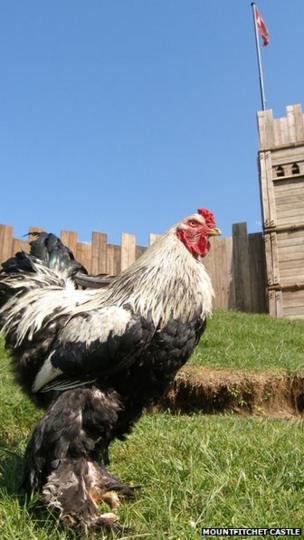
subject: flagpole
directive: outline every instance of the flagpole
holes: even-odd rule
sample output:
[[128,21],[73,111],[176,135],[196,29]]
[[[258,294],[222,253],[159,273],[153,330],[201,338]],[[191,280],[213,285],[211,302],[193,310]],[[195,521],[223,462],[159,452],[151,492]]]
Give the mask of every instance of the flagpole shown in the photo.
[[251,3],[252,8],[254,24],[255,33],[256,47],[258,65],[259,77],[260,91],[262,108],[263,112],[266,108],[266,102],[264,86],[264,82],[262,66],[261,57],[260,44],[258,36],[257,24],[256,15],[256,6],[255,1]]

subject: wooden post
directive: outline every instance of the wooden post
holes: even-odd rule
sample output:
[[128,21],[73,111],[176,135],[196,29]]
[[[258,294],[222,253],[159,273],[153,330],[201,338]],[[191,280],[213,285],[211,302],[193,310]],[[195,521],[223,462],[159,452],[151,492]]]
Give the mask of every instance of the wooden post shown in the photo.
[[107,262],[106,273],[110,275],[114,275],[114,245],[112,244],[108,244],[107,247],[107,255],[106,260]]
[[0,228],[0,263],[5,261],[9,258],[14,255],[13,250],[13,228],[12,226],[2,225],[1,223]]
[[61,230],[61,240],[65,246],[67,246],[72,252],[75,257],[76,257],[77,249],[77,232],[71,231],[67,231],[63,230],[62,232]]
[[91,266],[91,244],[79,242],[77,243],[76,254],[76,259],[85,267],[88,272],[88,273],[92,273]]
[[233,241],[232,237],[225,238],[226,257],[227,261],[227,277],[228,281],[227,294],[227,309],[236,309],[235,285],[234,265],[233,260]]
[[235,279],[236,309],[250,313],[252,304],[251,295],[250,275],[249,258],[249,247],[248,242],[247,227],[246,223],[233,224],[233,254],[235,277]]
[[127,268],[135,261],[136,257],[136,240],[135,235],[130,234],[126,233],[122,233],[121,240],[121,271],[125,270]]
[[107,234],[96,232],[92,232],[92,256],[91,269],[92,275],[103,274],[107,273]]
[[254,233],[249,235],[248,239],[249,241],[249,262],[250,272],[251,294],[252,305],[251,310],[256,313],[263,313],[267,312],[266,289],[265,254],[265,250],[264,241],[262,233]]

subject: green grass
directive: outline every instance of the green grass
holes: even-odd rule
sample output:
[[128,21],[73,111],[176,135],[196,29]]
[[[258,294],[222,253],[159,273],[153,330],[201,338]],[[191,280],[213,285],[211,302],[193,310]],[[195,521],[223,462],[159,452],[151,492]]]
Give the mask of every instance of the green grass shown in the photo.
[[295,321],[273,318],[267,315],[256,315],[237,312],[226,312],[218,310],[208,322],[206,330],[202,337],[201,341],[191,359],[189,364],[217,368],[245,369],[262,370],[277,370],[282,369],[292,372],[304,369],[304,321]]
[[[174,416],[168,413],[146,414],[126,442],[116,442],[111,449],[111,471],[126,481],[143,486],[137,499],[131,503],[124,503],[119,511],[121,521],[132,528],[135,532],[124,537],[160,540],[195,540],[200,538],[199,529],[203,526],[221,527],[225,526],[250,527],[304,527],[304,432],[302,420],[271,420],[251,417],[187,415]],[[30,431],[40,414],[23,394],[13,381],[6,352],[0,349],[0,408],[1,412],[0,441],[0,540],[71,540],[76,538],[74,534],[63,530],[49,514],[37,506],[37,498],[25,504],[19,490],[23,467],[22,457]],[[218,313],[213,318],[192,362],[213,367],[279,368],[298,369],[302,367],[303,343],[302,332],[303,324],[235,313]]]
[[[112,453],[112,471],[127,481],[142,485],[142,491],[133,503],[124,503],[119,512],[122,522],[133,528],[134,532],[129,538],[135,537],[135,533],[141,538],[184,540],[199,538],[199,529],[203,526],[269,527],[273,526],[304,527],[304,434],[302,421],[271,421],[254,418],[192,416],[172,416],[164,413],[144,416],[126,443],[115,443]],[[62,531],[47,514],[38,515],[32,512],[33,506],[27,507],[15,493],[21,476],[21,453],[24,447],[23,440],[15,451],[18,455],[1,454],[2,464],[0,517],[1,539],[52,540],[74,538],[73,534]]]

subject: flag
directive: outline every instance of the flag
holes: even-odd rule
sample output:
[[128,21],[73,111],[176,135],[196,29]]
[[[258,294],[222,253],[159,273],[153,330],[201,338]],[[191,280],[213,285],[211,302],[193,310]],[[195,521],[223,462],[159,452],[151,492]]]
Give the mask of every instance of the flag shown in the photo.
[[256,21],[258,32],[261,37],[263,41],[263,46],[267,46],[269,44],[270,40],[270,35],[265,23],[258,9],[256,7],[255,9],[255,13]]

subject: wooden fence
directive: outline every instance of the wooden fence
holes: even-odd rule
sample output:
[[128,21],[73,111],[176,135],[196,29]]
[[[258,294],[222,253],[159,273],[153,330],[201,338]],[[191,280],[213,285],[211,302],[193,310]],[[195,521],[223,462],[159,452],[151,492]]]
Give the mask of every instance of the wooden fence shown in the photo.
[[[225,309],[235,309],[247,312],[267,312],[265,272],[264,239],[261,233],[247,234],[246,222],[233,225],[233,237],[223,238],[215,238],[211,240],[212,244],[211,249],[204,262],[211,277],[215,292],[215,307]],[[116,275],[126,268],[146,250],[146,246],[138,246],[134,235],[123,233],[121,237],[121,245],[108,244],[106,233],[93,232],[91,243],[78,242],[77,233],[73,231],[61,231],[61,240],[72,250],[77,260],[87,268],[88,272],[94,275],[106,273],[112,275]],[[29,251],[29,245],[28,241],[17,239],[13,237],[13,227],[5,225],[0,225],[0,263],[4,261],[20,250]],[[156,239],[158,235],[150,234],[150,244]],[[31,227],[28,232],[41,231],[42,229]]]

